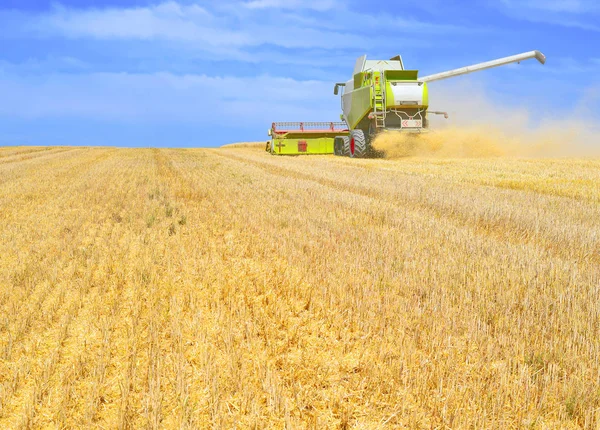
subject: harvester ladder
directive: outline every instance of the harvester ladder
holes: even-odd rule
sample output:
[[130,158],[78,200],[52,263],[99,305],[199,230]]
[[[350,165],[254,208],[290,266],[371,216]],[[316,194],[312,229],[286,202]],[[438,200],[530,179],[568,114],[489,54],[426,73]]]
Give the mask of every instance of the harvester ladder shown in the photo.
[[377,129],[378,128],[385,128],[386,110],[386,100],[385,95],[386,93],[385,88],[386,86],[383,80],[383,73],[380,72],[380,74],[374,76],[373,83],[373,113]]

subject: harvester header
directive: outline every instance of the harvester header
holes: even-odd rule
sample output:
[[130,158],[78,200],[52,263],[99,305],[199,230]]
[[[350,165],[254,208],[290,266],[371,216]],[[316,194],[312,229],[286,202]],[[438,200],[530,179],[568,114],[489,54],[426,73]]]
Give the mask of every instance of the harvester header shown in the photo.
[[[363,157],[375,154],[371,149],[371,142],[378,133],[393,130],[412,133],[423,133],[429,128],[429,115],[443,115],[447,119],[448,113],[429,110],[429,94],[428,83],[531,59],[537,59],[539,63],[545,64],[546,58],[541,52],[536,50],[431,75],[419,78],[417,70],[406,70],[402,57],[398,55],[388,60],[368,60],[365,54],[356,60],[352,76],[348,81],[335,83],[334,94],[341,96],[342,123],[329,127],[325,125],[334,123],[274,123],[269,133],[272,139],[267,148],[273,154],[327,153],[331,150],[334,154],[355,157]],[[321,124],[312,130],[299,124]]]
[[306,154],[329,154],[333,153],[333,145],[334,137],[343,134],[347,134],[349,131],[345,122],[274,122],[268,132],[268,134],[273,139],[267,143],[266,150],[274,154],[283,155]]

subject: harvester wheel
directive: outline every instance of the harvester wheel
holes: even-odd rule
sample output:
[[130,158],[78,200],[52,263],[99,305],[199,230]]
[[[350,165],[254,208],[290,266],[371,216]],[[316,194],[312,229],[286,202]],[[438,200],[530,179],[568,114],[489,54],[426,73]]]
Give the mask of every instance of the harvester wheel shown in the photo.
[[343,140],[342,152],[341,155],[344,156],[350,156],[350,139],[347,135],[342,138]]
[[350,141],[349,148],[349,156],[355,158],[362,158],[367,155],[368,147],[367,141],[363,131],[359,129],[351,130],[349,141]]

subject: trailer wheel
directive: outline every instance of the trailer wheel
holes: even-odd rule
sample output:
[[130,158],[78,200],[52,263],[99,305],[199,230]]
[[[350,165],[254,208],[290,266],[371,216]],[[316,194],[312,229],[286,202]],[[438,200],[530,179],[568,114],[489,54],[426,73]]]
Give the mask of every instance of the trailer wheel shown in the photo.
[[342,152],[341,155],[344,156],[350,156],[350,139],[348,136],[344,136],[342,139],[343,144],[342,148]]
[[363,131],[359,129],[351,130],[349,141],[349,156],[355,158],[362,158],[366,156],[368,151],[368,144]]

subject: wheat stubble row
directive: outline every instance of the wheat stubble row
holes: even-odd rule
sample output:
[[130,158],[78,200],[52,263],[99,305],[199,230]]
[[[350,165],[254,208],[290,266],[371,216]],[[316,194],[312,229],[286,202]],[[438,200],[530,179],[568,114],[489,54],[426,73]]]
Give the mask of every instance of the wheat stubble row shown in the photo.
[[[0,261],[0,427],[209,428],[521,428],[596,428],[599,417],[599,233],[598,189],[593,186],[600,169],[594,160],[349,160],[332,157],[276,158],[252,149],[194,150],[100,149],[5,154],[15,162],[0,164],[1,238]],[[549,177],[547,188],[537,177]]]

